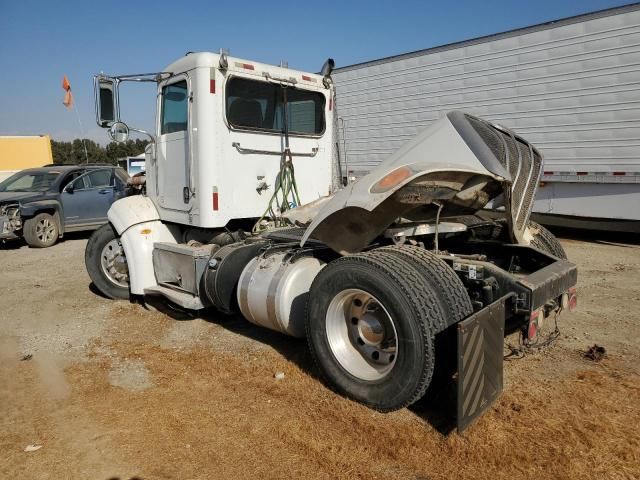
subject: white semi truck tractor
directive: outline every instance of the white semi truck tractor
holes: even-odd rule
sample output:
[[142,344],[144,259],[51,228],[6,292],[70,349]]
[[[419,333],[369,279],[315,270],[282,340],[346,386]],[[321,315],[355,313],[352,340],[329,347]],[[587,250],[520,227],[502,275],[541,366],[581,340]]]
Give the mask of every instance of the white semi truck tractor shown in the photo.
[[[501,392],[504,333],[521,330],[524,343],[535,344],[541,322],[575,306],[577,271],[552,233],[528,221],[544,161],[536,148],[512,131],[461,112],[449,112],[365,176],[352,183],[345,182],[346,171],[337,140],[338,104],[331,78],[333,60],[328,60],[318,75],[212,53],[189,53],[157,74],[94,76],[97,121],[115,141],[127,140],[130,128],[120,118],[118,89],[126,81],[149,81],[157,86],[157,118],[146,153],[146,192],[116,201],[108,212],[109,222],[91,236],[86,249],[86,265],[93,283],[105,295],[115,299],[146,298],[154,294],[191,311],[209,308],[226,313],[240,312],[251,323],[297,337],[306,337],[319,373],[334,390],[380,411],[396,410],[443,389],[456,394],[452,404],[461,430],[485,410]],[[488,206],[495,211],[492,217],[482,214]]]

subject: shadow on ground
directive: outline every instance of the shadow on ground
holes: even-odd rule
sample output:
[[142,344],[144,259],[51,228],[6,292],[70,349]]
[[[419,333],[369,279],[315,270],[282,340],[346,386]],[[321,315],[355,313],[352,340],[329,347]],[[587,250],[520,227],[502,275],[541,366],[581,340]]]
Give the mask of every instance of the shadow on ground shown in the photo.
[[[225,315],[213,309],[205,309],[196,313],[185,310],[173,304],[161,297],[145,297],[145,303],[140,306],[144,308],[161,312],[176,321],[188,321],[198,318],[220,326],[229,331],[268,346],[272,348],[303,371],[318,381],[323,382],[311,356],[305,339],[297,338],[254,325],[246,320],[240,315]],[[409,407],[414,414],[422,419],[443,435],[451,433],[456,427],[454,414],[455,410],[455,397],[452,397],[449,383],[445,386],[444,382],[440,379],[436,388],[441,394],[435,394],[435,389],[431,388],[423,398]]]

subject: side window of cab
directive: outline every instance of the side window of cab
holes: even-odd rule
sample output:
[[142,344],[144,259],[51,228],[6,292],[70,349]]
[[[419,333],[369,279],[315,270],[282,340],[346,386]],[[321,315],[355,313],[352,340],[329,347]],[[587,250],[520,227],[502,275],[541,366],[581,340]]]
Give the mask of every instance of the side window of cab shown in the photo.
[[161,135],[186,131],[188,126],[188,90],[187,81],[183,80],[166,86],[162,89],[161,127]]

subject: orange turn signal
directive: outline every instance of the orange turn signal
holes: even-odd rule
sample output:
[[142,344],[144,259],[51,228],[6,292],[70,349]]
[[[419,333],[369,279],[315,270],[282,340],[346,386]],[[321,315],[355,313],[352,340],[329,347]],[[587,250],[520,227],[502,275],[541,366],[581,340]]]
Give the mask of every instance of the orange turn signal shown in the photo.
[[396,169],[388,174],[376,183],[371,189],[371,193],[381,193],[385,192],[394,187],[408,178],[413,174],[412,170],[408,166],[404,166]]

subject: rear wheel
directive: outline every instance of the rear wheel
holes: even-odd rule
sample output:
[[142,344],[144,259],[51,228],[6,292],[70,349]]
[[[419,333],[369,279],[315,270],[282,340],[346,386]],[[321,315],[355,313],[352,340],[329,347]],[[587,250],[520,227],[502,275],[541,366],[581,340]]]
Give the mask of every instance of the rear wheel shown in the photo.
[[89,239],[85,252],[85,264],[90,277],[96,287],[106,296],[113,299],[129,299],[129,274],[126,257],[120,239],[111,224],[105,224],[93,233]]
[[41,213],[24,221],[23,235],[25,240],[30,247],[37,248],[44,248],[49,247],[55,244],[59,235],[59,229],[58,224],[54,217],[47,213]]
[[349,256],[331,262],[316,277],[310,291],[306,323],[307,337],[312,355],[321,374],[330,386],[340,393],[382,411],[390,411],[404,407],[416,401],[423,395],[430,383],[434,366],[434,353],[433,342],[436,326],[442,323],[445,316],[435,290],[414,265],[387,252],[373,252]]

